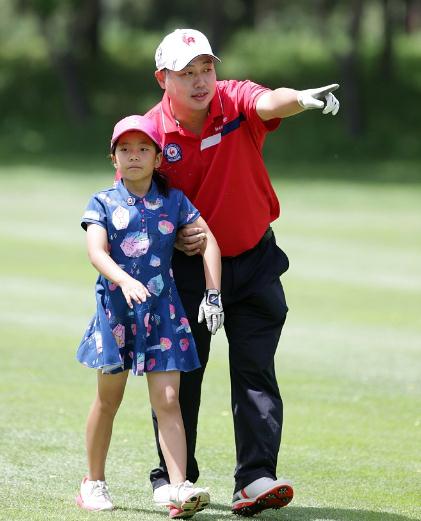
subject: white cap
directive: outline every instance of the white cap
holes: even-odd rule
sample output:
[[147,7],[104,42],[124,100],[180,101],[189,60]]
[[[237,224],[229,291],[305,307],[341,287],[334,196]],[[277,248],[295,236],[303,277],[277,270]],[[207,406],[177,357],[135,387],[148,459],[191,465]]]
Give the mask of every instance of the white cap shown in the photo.
[[176,29],[175,31],[167,35],[162,41],[158,47],[155,54],[155,59],[157,70],[168,69],[174,71],[180,71],[195,58],[200,55],[208,55],[220,61],[218,57],[214,55],[209,42],[205,35],[199,31],[192,29]]

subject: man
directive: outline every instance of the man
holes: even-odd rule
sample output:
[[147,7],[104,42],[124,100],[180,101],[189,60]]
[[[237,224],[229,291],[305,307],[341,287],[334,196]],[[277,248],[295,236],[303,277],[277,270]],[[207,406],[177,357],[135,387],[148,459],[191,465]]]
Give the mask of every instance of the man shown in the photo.
[[[156,52],[156,78],[164,93],[162,101],[146,114],[154,120],[162,139],[163,159],[161,170],[168,176],[171,185],[182,190],[200,211],[217,239],[222,255],[222,293],[225,315],[225,329],[229,345],[232,408],[237,460],[232,512],[248,517],[265,509],[286,506],[293,497],[293,486],[284,479],[277,479],[276,470],[282,427],[282,402],[275,375],[274,357],[287,312],[287,306],[279,276],[288,269],[288,258],[276,244],[270,225],[280,214],[279,204],[263,162],[262,149],[267,132],[276,130],[282,118],[294,115],[308,109],[321,109],[324,114],[337,114],[340,104],[332,93],[339,85],[301,91],[285,88],[272,90],[248,81],[217,81],[215,67],[216,58],[206,37],[198,31],[190,29],[178,29],[163,39]],[[210,335],[204,324],[197,323],[197,312],[203,298],[206,303],[206,319],[211,319],[212,311],[220,307],[220,294],[204,294],[205,286],[199,252],[205,237],[204,231],[198,228],[180,235],[173,259],[174,276],[196,340],[202,368],[182,375],[180,398],[188,445],[187,479],[195,483],[199,475],[195,452],[201,384],[210,349]],[[161,465],[150,473],[155,496],[160,487],[168,483],[168,473],[157,441]],[[180,510],[178,517],[190,517],[193,513]]]

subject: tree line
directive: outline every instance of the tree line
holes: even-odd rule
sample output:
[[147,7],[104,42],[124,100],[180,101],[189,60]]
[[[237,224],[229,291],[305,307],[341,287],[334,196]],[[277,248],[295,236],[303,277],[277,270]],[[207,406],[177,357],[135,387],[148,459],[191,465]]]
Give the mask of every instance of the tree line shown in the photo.
[[[84,72],[87,64],[95,64],[103,53],[101,35],[106,30],[110,19],[117,17],[123,26],[132,29],[138,28],[164,33],[175,27],[186,26],[199,28],[208,35],[217,53],[227,44],[238,30],[264,31],[270,21],[271,30],[276,29],[278,23],[280,31],[297,23],[305,23],[326,42],[326,48],[333,56],[338,68],[342,86],[341,97],[345,100],[343,116],[350,136],[359,136],[364,130],[361,72],[361,53],[362,31],[367,15],[374,7],[377,11],[381,32],[376,61],[377,74],[382,81],[389,82],[393,77],[396,59],[395,42],[398,35],[415,33],[421,29],[421,0],[318,0],[310,1],[298,0],[291,2],[284,0],[203,0],[199,2],[191,0],[142,0],[16,0],[12,7],[18,17],[22,15],[33,17],[45,43],[52,68],[63,86],[69,111],[81,122],[90,116],[92,110],[84,86]],[[330,41],[335,31],[342,31],[342,37],[346,44],[338,48]]]

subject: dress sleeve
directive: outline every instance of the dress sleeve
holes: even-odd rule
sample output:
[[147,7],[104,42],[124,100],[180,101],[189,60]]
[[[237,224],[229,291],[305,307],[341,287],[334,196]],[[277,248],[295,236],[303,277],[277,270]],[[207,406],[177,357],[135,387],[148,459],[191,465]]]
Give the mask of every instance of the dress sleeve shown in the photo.
[[81,220],[81,225],[85,232],[89,223],[97,224],[107,229],[107,217],[105,209],[104,203],[101,199],[101,194],[95,194],[90,200],[86,208]]
[[200,216],[200,212],[182,192],[179,192],[180,196],[179,208],[178,227],[179,228],[185,225],[193,222],[197,220]]

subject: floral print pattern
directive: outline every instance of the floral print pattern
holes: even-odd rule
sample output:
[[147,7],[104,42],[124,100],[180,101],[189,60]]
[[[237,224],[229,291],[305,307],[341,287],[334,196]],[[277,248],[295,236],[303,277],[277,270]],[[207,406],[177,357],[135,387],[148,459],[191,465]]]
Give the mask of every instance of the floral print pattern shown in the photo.
[[200,366],[189,323],[179,297],[172,274],[171,259],[177,230],[182,226],[197,219],[200,213],[179,190],[170,190],[167,197],[161,195],[153,181],[149,191],[143,198],[128,192],[121,180],[116,187],[96,194],[92,197],[82,218],[82,226],[85,230],[89,224],[98,224],[106,229],[108,238],[110,255],[120,267],[145,285],[151,294],[147,301],[129,308],[120,288],[99,274],[96,284],[96,296],[97,310],[90,322],[77,351],[77,358],[84,366],[100,369],[105,373],[115,373],[130,368],[135,375],[142,375],[145,371],[194,370]]

